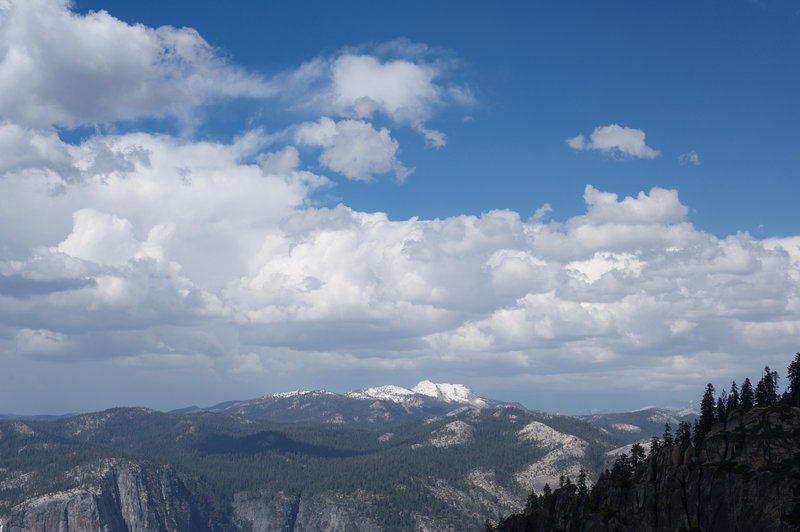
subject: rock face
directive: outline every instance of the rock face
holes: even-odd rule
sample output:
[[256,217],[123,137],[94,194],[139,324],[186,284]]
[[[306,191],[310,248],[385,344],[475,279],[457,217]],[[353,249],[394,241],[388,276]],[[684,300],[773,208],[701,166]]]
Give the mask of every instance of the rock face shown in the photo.
[[718,423],[706,437],[703,447],[696,456],[692,447],[683,452],[673,446],[652,454],[637,467],[631,478],[607,478],[599,481],[589,497],[580,497],[573,485],[558,489],[542,507],[509,517],[500,523],[497,530],[506,531],[544,530],[646,532],[686,530],[715,531],[800,531],[800,408],[783,406],[733,412],[726,423]]
[[374,501],[374,496],[364,492],[347,494],[335,492],[329,492],[306,496],[299,494],[291,496],[281,492],[276,494],[242,492],[234,497],[234,516],[241,529],[256,532],[314,532],[318,531],[333,532],[378,532],[382,530],[375,521],[369,517],[369,511]]
[[12,509],[9,515],[0,518],[6,532],[38,531],[80,532],[111,531],[202,531],[223,529],[214,523],[212,505],[202,496],[197,494],[191,481],[184,478],[171,467],[129,460],[107,460],[92,471],[76,471],[82,478],[84,487],[57,492],[30,499]]

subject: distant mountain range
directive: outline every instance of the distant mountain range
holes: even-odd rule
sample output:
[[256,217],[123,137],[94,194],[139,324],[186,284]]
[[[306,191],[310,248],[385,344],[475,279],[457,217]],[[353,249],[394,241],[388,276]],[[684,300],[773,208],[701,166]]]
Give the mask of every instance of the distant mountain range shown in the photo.
[[524,409],[521,405],[514,403],[504,403],[478,397],[466,386],[458,384],[435,383],[425,380],[410,389],[393,385],[366,388],[341,394],[322,390],[309,391],[301,390],[271,394],[257,399],[225,402],[205,408],[194,406],[173,411],[175,413],[184,413],[204,411],[222,413],[255,419],[289,423],[319,423],[342,424],[364,428],[395,425],[448,414],[456,410],[467,407],[481,408],[506,405]]
[[662,436],[666,424],[669,424],[674,432],[680,422],[687,422],[692,424],[698,416],[697,410],[689,408],[680,409],[674,408],[661,408],[651,407],[630,412],[619,413],[597,414],[579,417],[627,444],[638,442],[648,442],[654,436]]
[[339,394],[322,390],[282,392],[251,400],[231,401],[204,408],[192,407],[165,413],[143,408],[117,408],[101,412],[54,418],[0,420],[0,522],[9,530],[154,530],[471,530],[485,519],[507,514],[523,504],[530,489],[556,485],[563,474],[575,479],[582,467],[592,480],[605,466],[617,448],[662,432],[664,420],[675,424],[688,413],[666,409],[577,417],[554,415],[476,396],[467,386],[423,381],[411,388],[388,385]]

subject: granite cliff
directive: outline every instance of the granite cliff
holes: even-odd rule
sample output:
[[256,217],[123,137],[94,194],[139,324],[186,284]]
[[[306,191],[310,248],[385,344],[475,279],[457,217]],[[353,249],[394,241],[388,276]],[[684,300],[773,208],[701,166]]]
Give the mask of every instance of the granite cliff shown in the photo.
[[76,468],[73,472],[75,481],[80,486],[28,499],[12,508],[8,515],[0,517],[4,532],[40,531],[81,532],[131,531],[201,531],[224,530],[219,516],[215,514],[212,502],[194,480],[179,473],[171,466],[154,464],[148,461],[107,459],[88,467]]

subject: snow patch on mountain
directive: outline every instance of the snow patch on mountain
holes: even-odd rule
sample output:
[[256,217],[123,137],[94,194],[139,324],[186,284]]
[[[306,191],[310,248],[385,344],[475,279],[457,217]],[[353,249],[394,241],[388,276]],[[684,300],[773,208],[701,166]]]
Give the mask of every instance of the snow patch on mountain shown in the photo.
[[582,439],[576,436],[560,432],[538,421],[534,421],[529,423],[516,434],[521,441],[532,443],[549,451],[545,456],[527,466],[515,476],[516,481],[527,489],[534,488],[540,492],[546,482],[554,487],[562,474],[574,478],[578,477],[588,443]]
[[461,384],[434,383],[425,379],[412,388],[413,392],[433,398],[448,403],[454,403],[469,404],[480,407],[484,407],[487,405],[486,401],[477,396],[467,387]]
[[11,424],[11,429],[18,435],[28,437],[36,435],[35,431],[28,425],[24,423],[16,421]]
[[556,447],[581,442],[586,443],[582,440],[572,435],[562,433],[549,426],[537,421],[531,421],[516,434],[521,441],[534,443],[538,446],[548,449],[552,449]]
[[679,424],[680,420],[673,415],[662,411],[660,411],[648,417],[648,421],[654,422],[655,423],[675,425]]
[[636,433],[641,432],[642,428],[635,425],[624,423],[617,423],[610,425],[611,428],[618,431],[632,433]]
[[560,476],[564,475],[576,479],[580,472],[588,443],[578,437],[566,435],[568,436],[564,444],[556,447],[540,459],[528,465],[515,476],[515,480],[527,490],[534,489],[540,493],[546,483],[552,486],[558,485]]
[[648,450],[650,446],[650,440],[644,440],[642,441],[636,442],[619,447],[606,452],[605,454],[610,457],[614,458],[623,454],[630,455],[632,447],[638,443],[640,445],[646,450]]
[[289,398],[301,396],[306,395],[313,392],[306,390],[293,390],[295,391],[280,392],[272,394],[267,397],[276,398]]
[[338,395],[338,394],[323,389],[321,390],[298,390],[274,393],[263,398],[264,400],[273,399],[279,399],[303,397],[308,396],[313,397]]
[[390,401],[398,403],[403,403],[407,400],[415,395],[415,392],[403,387],[392,385],[384,385],[386,386],[373,387],[355,391],[347,392],[345,396],[356,399],[374,399]]
[[448,403],[462,404],[482,408],[487,406],[487,402],[473,393],[469,388],[461,384],[435,383],[424,379],[411,389],[394,385],[387,385],[346,392],[345,397],[356,399],[368,399],[394,402],[399,404],[408,405],[417,404],[421,396]]
[[496,497],[501,505],[513,507],[519,503],[517,495],[499,484],[497,481],[495,471],[491,470],[477,468],[468,473],[466,478],[469,484],[484,491],[490,496]]
[[433,446],[439,448],[444,448],[456,445],[462,445],[471,442],[474,436],[474,428],[466,422],[458,420],[449,423],[431,433],[429,443]]

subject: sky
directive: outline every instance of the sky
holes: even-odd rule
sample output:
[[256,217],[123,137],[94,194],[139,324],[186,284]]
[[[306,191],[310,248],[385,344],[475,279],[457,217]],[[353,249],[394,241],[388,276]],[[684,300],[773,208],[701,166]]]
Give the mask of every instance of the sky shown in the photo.
[[800,223],[795,211],[800,192],[800,3],[788,0],[557,2],[486,3],[323,1],[276,2],[0,0],[0,413],[63,413],[136,405],[166,410],[295,389],[349,390],[385,384],[412,386],[421,379],[466,384],[480,395],[555,412],[620,411],[655,405],[685,406],[698,399],[707,381],[726,388],[730,380],[757,379],[766,364],[782,373],[800,345]]

